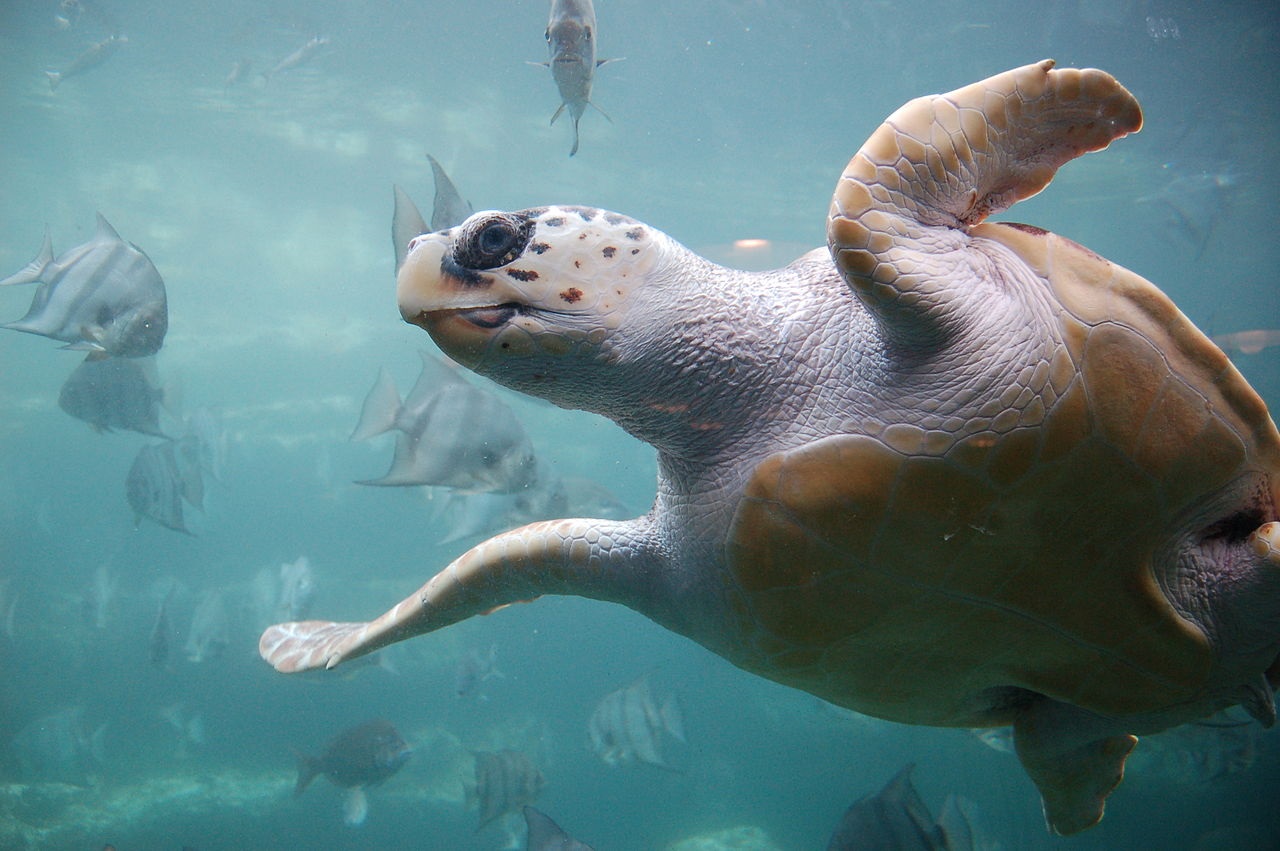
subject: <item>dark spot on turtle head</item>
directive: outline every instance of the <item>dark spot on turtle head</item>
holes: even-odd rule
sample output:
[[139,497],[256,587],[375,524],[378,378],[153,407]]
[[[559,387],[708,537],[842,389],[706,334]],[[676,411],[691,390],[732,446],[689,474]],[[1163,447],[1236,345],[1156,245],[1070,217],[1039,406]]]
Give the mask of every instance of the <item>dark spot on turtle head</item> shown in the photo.
[[562,216],[555,216],[543,220],[544,224],[549,227],[561,227],[565,225],[566,219]]
[[521,211],[521,215],[522,215],[528,218],[535,219],[545,214],[549,208],[545,207],[538,207],[534,208],[531,208]]
[[613,258],[616,254],[617,248],[613,246],[607,246],[602,249],[602,254],[604,258],[609,259]]
[[636,248],[632,248],[630,253],[634,256],[635,255],[637,255],[640,251],[640,249]]
[[632,220],[627,217],[614,213],[610,213],[605,216],[605,221],[610,225],[617,225],[632,221]]
[[563,301],[571,304],[581,300],[583,294],[581,290],[575,287],[572,287],[558,294]]
[[446,254],[441,261],[441,271],[443,275],[457,280],[465,289],[488,288],[492,283],[492,279],[473,270],[463,267],[456,262],[452,255]]
[[1038,236],[1043,236],[1049,233],[1047,230],[1031,225],[1014,222],[999,222],[1001,224],[1019,231]]
[[551,249],[551,245],[545,242],[537,241],[539,242],[531,242],[528,249],[538,255],[542,255],[547,251]]
[[576,268],[580,268],[582,263],[578,260],[574,260],[574,267]]
[[592,221],[599,213],[597,209],[586,207],[575,208],[576,214],[586,222]]
[[527,282],[537,280],[539,276],[537,272],[533,270],[524,270],[511,268],[506,270],[506,273],[513,278],[520,281]]
[[645,231],[643,227],[636,227],[627,231],[625,235],[629,240],[638,241],[645,237]]

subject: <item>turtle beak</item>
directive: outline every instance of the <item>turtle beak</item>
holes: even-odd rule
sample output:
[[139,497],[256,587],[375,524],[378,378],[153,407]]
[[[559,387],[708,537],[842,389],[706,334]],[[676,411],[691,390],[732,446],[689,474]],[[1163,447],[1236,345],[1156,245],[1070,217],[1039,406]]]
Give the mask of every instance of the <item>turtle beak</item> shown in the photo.
[[440,234],[428,234],[415,238],[397,277],[397,299],[403,320],[424,329],[446,353],[465,364],[472,363],[494,336],[522,311],[525,298],[497,276],[461,267],[453,260],[451,240]]

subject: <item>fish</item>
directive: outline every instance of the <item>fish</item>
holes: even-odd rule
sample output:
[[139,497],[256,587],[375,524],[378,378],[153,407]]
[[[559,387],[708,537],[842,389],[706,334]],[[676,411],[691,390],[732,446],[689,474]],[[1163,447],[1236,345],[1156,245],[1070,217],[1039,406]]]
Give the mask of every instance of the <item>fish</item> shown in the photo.
[[1221,334],[1212,336],[1211,340],[1228,354],[1233,352],[1250,355],[1259,353],[1268,348],[1280,346],[1280,329],[1254,329]]
[[352,827],[362,825],[367,817],[368,805],[364,789],[381,784],[399,771],[412,754],[412,750],[389,721],[379,719],[365,722],[341,732],[330,741],[320,757],[312,757],[298,752],[298,776],[294,792],[295,797],[302,794],[315,777],[322,774],[334,784],[347,790],[344,802],[344,823]]
[[552,125],[567,108],[573,121],[574,137],[569,157],[575,156],[579,148],[579,121],[589,103],[608,119],[607,115],[590,100],[595,71],[598,67],[614,60],[596,58],[596,18],[592,0],[552,0],[549,21],[545,36],[550,52],[550,61],[543,64],[549,67],[562,100],[551,120]]
[[481,685],[488,680],[505,676],[496,666],[497,645],[493,642],[485,654],[476,648],[472,648],[460,659],[455,672],[455,693],[460,697],[468,697],[476,693]]
[[560,826],[544,813],[529,804],[522,808],[527,827],[526,851],[594,851],[590,846],[569,836]]
[[936,822],[911,782],[910,777],[914,764],[907,764],[878,793],[860,798],[847,809],[829,842],[827,851],[951,851],[973,851],[974,845],[972,828],[961,804],[952,796],[945,805],[942,817]]
[[54,712],[31,721],[17,732],[11,742],[11,749],[15,756],[23,779],[27,781],[49,781],[81,786],[92,785],[104,761],[103,742],[107,724],[102,724],[89,734],[82,707],[70,707]]
[[[551,519],[568,515],[572,509],[563,481],[542,459],[537,459],[538,466],[533,483],[524,489],[510,493],[466,493],[454,490],[449,491],[443,500],[437,502],[439,509],[432,514],[433,520],[448,526],[448,532],[438,540],[441,544],[507,530],[538,520]],[[601,516],[592,512],[573,516]]]
[[281,616],[291,621],[304,620],[309,612],[316,593],[316,585],[309,559],[304,555],[292,562],[281,563],[279,574],[279,592],[277,608]]
[[418,235],[447,229],[459,225],[474,212],[473,206],[462,198],[452,181],[437,160],[432,155],[427,154],[433,173],[435,191],[431,222],[429,227],[415,204],[405,191],[397,185],[393,185],[394,205],[392,224],[392,231],[397,273],[402,265],[411,240]]
[[103,63],[118,50],[121,45],[128,42],[127,37],[117,34],[111,34],[102,40],[92,44],[83,52],[73,60],[71,64],[61,71],[45,71],[51,90],[56,90],[62,82],[69,78],[79,75]]
[[228,617],[222,592],[218,589],[209,589],[201,596],[194,610],[184,649],[188,661],[198,663],[222,656],[230,642],[229,634]]
[[21,319],[0,327],[45,336],[68,344],[63,348],[88,351],[93,357],[146,357],[160,350],[168,327],[167,296],[163,279],[147,255],[133,243],[126,243],[99,212],[94,237],[54,258],[49,231],[46,227],[41,250],[26,267],[0,281],[0,287],[40,282],[28,313]]
[[252,67],[252,60],[248,58],[242,58],[234,62],[230,71],[224,80],[223,85],[224,95],[241,82],[246,79]]
[[392,430],[398,431],[393,460],[388,473],[379,479],[358,481],[360,485],[391,486],[433,485],[467,491],[509,493],[529,487],[536,481],[537,463],[529,437],[509,406],[491,392],[472,385],[429,353],[422,352],[422,373],[403,403],[389,374],[383,368],[366,398],[351,440],[365,440]]
[[172,443],[144,445],[140,448],[126,478],[126,498],[135,515],[135,528],[144,516],[166,528],[186,534],[191,534],[185,523],[183,504],[184,494],[192,490],[192,486],[183,482]]
[[161,599],[149,638],[148,647],[148,658],[153,667],[164,669],[168,667],[171,653],[172,637],[172,629],[168,612],[169,607],[177,585],[171,584],[165,594]]
[[1139,782],[1147,778],[1182,787],[1194,787],[1247,771],[1256,763],[1261,746],[1260,735],[1257,725],[1224,714],[1216,717],[1223,720],[1186,724],[1144,737],[1126,767],[1126,775],[1132,774]]
[[265,81],[282,72],[299,66],[307,62],[315,55],[330,43],[330,38],[318,35],[311,38],[304,44],[278,62],[273,68],[263,73],[262,77]]
[[588,720],[588,732],[593,752],[608,765],[630,764],[637,761],[668,770],[673,770],[663,756],[661,747],[664,737],[671,737],[683,743],[685,739],[682,714],[674,695],[669,696],[659,705],[653,695],[647,674],[630,685],[607,694],[599,703]]
[[208,407],[198,407],[185,420],[184,435],[194,438],[197,449],[199,467],[209,473],[215,481],[222,481],[228,448],[228,439],[219,414]]
[[152,357],[94,359],[87,356],[63,382],[58,401],[59,407],[68,414],[87,423],[98,433],[129,430],[156,437],[167,437],[160,425],[160,410],[165,394],[159,383]]
[[186,758],[191,750],[203,747],[207,742],[203,714],[198,711],[191,711],[184,702],[180,701],[159,709],[159,717],[167,723],[178,733],[177,754],[178,758]]
[[535,801],[545,785],[545,780],[541,772],[527,755],[520,751],[505,749],[495,752],[472,752],[475,759],[475,785],[465,790],[468,806],[477,805],[479,810],[478,830],[507,813],[519,811],[522,807]]
[[84,609],[88,620],[92,622],[95,628],[101,630],[106,628],[111,607],[117,595],[119,576],[112,572],[108,564],[102,563],[95,570],[93,580],[87,590],[84,601]]

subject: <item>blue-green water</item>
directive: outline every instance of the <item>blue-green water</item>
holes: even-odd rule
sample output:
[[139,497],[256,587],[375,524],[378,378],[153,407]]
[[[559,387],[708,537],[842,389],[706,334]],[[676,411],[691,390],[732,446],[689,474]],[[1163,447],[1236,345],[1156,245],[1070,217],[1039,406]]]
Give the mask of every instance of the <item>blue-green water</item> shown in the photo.
[[[600,56],[595,99],[612,121],[589,109],[574,159],[567,119],[547,125],[560,99],[545,67],[546,2],[88,3],[72,27],[57,28],[58,2],[27,0],[0,9],[0,274],[17,270],[34,256],[47,223],[58,251],[88,239],[97,210],[150,255],[168,285],[171,330],[157,364],[180,410],[218,409],[229,435],[229,458],[188,538],[131,516],[123,481],[144,436],[95,433],[57,408],[58,388],[81,357],[43,338],[0,330],[0,579],[13,624],[0,640],[0,843],[46,832],[31,847],[88,848],[503,848],[501,827],[478,831],[460,792],[474,751],[516,747],[535,757],[548,781],[538,805],[598,851],[663,848],[693,835],[754,825],[779,849],[822,849],[845,807],[914,760],[916,785],[935,812],[950,791],[976,802],[981,835],[1005,848],[1197,848],[1208,831],[1237,822],[1280,838],[1280,737],[1260,733],[1250,767],[1205,782],[1188,751],[1133,767],[1099,827],[1067,841],[1045,835],[1034,790],[1014,760],[966,734],[852,719],[808,696],[755,679],[622,607],[552,597],[412,641],[390,655],[399,673],[371,670],[321,681],[278,675],[256,658],[257,621],[247,602],[255,575],[306,553],[316,570],[315,617],[365,620],[399,600],[472,542],[435,546],[446,531],[418,491],[355,486],[385,471],[390,443],[348,443],[364,394],[383,365],[408,389],[429,339],[397,317],[389,236],[392,182],[404,186],[430,215],[430,151],[478,209],[581,202],[628,213],[711,255],[743,236],[803,247],[822,243],[829,192],[847,159],[887,114],[912,96],[950,89],[1043,57],[1110,70],[1144,103],[1146,129],[1066,168],[1047,191],[1006,215],[1063,233],[1158,283],[1210,334],[1280,326],[1275,271],[1280,265],[1277,15],[1271,4],[1166,2],[657,2],[598,0]],[[654,495],[654,454],[606,421],[521,400],[502,390],[529,430],[536,450],[563,474],[595,477],[638,514]],[[316,753],[334,733],[373,716],[390,718],[418,750],[405,769],[372,794],[368,824],[343,828],[338,793],[323,781],[292,799],[293,748]],[[683,704],[689,743],[671,751],[680,772],[606,766],[587,750],[586,721],[601,696],[646,674]],[[10,740],[34,720],[77,706],[89,733],[101,727],[102,760],[86,788],[39,786],[25,775]],[[181,650],[196,602],[210,588],[225,591],[232,642],[222,657],[191,663]],[[469,651],[495,645],[502,672],[470,699],[455,695],[454,667]],[[64,67],[117,26],[129,41],[103,63],[51,90],[43,70]],[[1280,361],[1275,348],[1234,357],[1267,402],[1280,405]],[[167,668],[149,662],[148,642],[160,598],[175,580],[171,611],[177,647]],[[331,42],[307,63],[262,81],[259,74],[317,34]],[[100,568],[118,583],[100,628],[84,602]],[[204,722],[203,742],[186,740],[160,713],[174,706]],[[0,290],[0,320],[24,314],[31,287]],[[248,78],[225,85],[235,62],[253,60]]]

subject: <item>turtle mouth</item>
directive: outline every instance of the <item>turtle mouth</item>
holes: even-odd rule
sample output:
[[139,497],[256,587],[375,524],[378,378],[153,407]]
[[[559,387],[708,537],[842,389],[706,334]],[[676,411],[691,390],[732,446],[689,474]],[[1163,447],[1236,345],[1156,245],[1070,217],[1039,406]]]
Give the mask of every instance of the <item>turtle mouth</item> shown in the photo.
[[496,329],[508,323],[517,316],[526,313],[524,306],[514,302],[464,308],[450,308],[424,312],[425,317],[434,318],[457,317],[481,329]]

